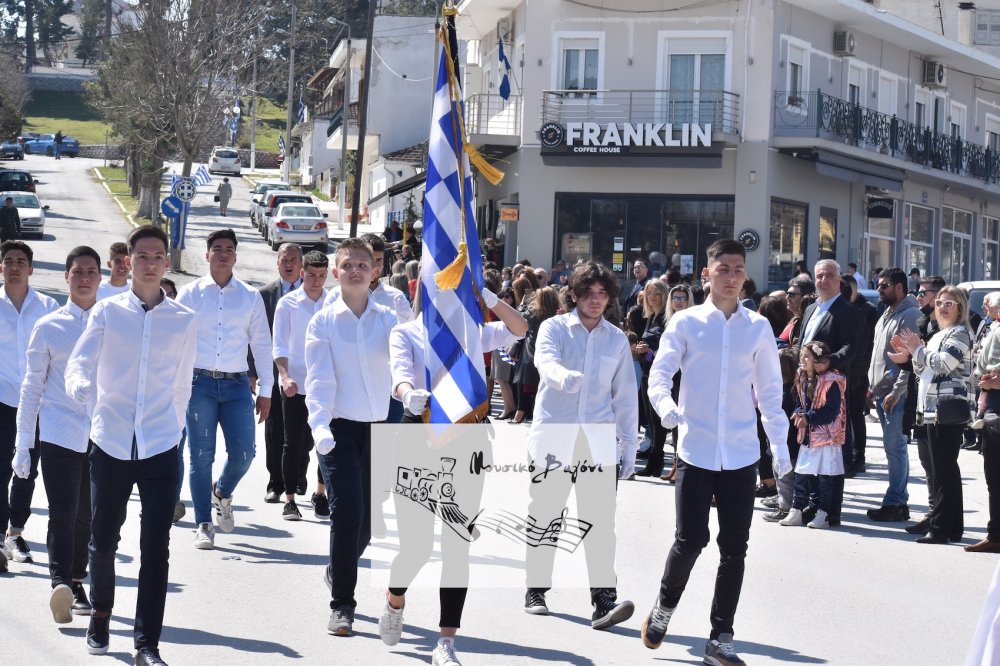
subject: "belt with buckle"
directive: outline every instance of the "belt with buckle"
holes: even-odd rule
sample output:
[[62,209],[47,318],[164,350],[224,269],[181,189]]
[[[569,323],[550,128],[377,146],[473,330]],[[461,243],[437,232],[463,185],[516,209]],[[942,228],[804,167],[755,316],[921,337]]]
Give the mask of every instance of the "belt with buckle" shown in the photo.
[[215,379],[239,379],[247,376],[247,372],[227,372],[195,368],[194,371],[195,374]]

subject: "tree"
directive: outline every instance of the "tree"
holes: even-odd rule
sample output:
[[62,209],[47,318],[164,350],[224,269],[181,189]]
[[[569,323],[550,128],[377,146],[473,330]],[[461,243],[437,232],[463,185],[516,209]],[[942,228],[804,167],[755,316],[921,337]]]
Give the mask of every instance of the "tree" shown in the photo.
[[437,0],[389,0],[388,4],[381,8],[381,13],[386,15],[409,16],[436,16],[440,11],[441,3]]
[[73,34],[73,29],[62,22],[62,18],[73,11],[72,0],[35,0],[37,42],[43,53],[46,61],[50,65],[59,60],[64,59],[68,52],[67,38]]
[[24,107],[30,99],[30,91],[25,77],[18,64],[16,55],[0,51],[0,138],[6,139],[16,137],[20,133],[24,119],[23,112]]
[[105,0],[83,0],[80,13],[80,38],[75,50],[76,57],[83,61],[84,66],[96,59],[102,52],[101,38],[103,34],[104,28]]

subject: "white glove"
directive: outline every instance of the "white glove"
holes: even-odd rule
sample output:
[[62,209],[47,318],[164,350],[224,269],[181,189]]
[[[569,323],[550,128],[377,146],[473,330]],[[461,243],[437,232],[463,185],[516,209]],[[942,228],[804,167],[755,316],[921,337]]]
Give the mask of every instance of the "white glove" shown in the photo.
[[22,479],[26,479],[30,476],[31,460],[30,449],[16,448],[12,463],[12,468],[17,477]]
[[775,474],[775,478],[783,478],[794,470],[789,458],[775,458],[773,462],[773,470]]
[[315,442],[315,447],[318,454],[322,455],[326,455],[334,450],[336,443],[332,432],[328,426],[321,426],[314,429],[313,433]]
[[70,397],[74,400],[81,403],[90,403],[93,391],[93,386],[91,382],[87,381],[81,381],[73,384],[69,389]]
[[623,454],[621,469],[619,477],[620,480],[628,480],[635,472],[635,466],[637,447],[628,447]]
[[669,430],[680,426],[686,423],[685,418],[679,408],[675,407],[668,411],[661,419],[661,423],[663,427]]
[[415,415],[421,415],[426,408],[429,399],[431,395],[428,391],[421,389],[410,389],[403,395],[402,402],[406,410]]
[[567,393],[577,393],[581,388],[583,383],[584,377],[582,373],[575,371],[569,371],[563,381],[563,390]]
[[481,296],[487,308],[492,310],[496,306],[499,301],[499,297],[489,289],[484,287],[480,293]]

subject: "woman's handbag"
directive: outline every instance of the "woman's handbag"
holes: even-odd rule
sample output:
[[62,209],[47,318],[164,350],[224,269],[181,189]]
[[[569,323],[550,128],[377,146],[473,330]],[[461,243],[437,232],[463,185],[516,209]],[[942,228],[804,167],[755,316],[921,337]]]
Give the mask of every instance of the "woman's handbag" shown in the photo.
[[214,194],[214,202],[218,202],[220,201],[220,197],[217,193],[215,196]]
[[944,399],[939,398],[936,407],[936,417],[935,422],[940,425],[955,425],[968,423],[970,419],[970,410],[969,401],[963,397],[953,396],[949,396]]

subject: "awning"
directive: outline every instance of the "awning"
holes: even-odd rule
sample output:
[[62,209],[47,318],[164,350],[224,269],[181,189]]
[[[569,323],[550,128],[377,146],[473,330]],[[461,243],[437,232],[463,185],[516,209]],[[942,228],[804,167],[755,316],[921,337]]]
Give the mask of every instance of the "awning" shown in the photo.
[[426,180],[426,172],[422,172],[413,176],[391,186],[384,191],[369,200],[368,205],[378,201],[385,197],[393,197],[411,190],[422,185]]
[[900,192],[905,174],[904,170],[884,166],[819,149],[816,153],[816,170],[818,174],[889,191]]

